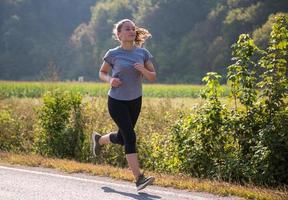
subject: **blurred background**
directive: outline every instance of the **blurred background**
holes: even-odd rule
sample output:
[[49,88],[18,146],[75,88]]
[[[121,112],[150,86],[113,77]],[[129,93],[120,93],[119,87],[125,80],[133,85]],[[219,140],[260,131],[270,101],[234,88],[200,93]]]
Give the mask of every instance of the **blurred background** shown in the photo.
[[154,55],[154,60],[158,74],[158,83],[187,83],[200,84],[203,76],[210,71],[215,71],[225,76],[227,66],[231,63],[231,45],[237,41],[239,33],[249,33],[257,45],[263,48],[267,46],[268,37],[271,31],[274,15],[288,11],[288,0],[282,0],[151,0],[51,0],[47,1],[35,0],[0,0],[0,80],[11,80],[62,81],[69,80],[98,81],[98,70],[102,62],[102,57],[107,50],[118,45],[112,38],[112,31],[114,23],[124,18],[129,18],[135,21],[137,25],[147,28],[153,35],[144,46]]

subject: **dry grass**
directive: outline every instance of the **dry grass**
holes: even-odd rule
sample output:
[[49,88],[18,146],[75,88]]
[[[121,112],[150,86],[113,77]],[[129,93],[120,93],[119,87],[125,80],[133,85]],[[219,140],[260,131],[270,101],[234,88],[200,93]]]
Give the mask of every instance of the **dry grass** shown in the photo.
[[[261,188],[253,186],[242,186],[223,182],[197,179],[189,177],[181,176],[174,176],[147,172],[147,174],[155,176],[156,180],[155,184],[159,186],[170,187],[181,189],[185,189],[190,191],[194,191],[207,192],[224,196],[228,196],[230,195],[242,197],[247,199],[251,199],[268,200],[288,199],[288,194],[287,190],[283,189],[271,189]],[[6,153],[2,152],[0,155],[0,163],[18,164],[19,165],[38,167],[52,168],[69,173],[86,173],[92,175],[103,176],[107,176],[112,178],[124,180],[133,181],[133,177],[130,170],[117,168],[105,165],[97,165],[85,163],[80,163],[76,161],[42,157],[38,155],[26,155],[20,154]]]

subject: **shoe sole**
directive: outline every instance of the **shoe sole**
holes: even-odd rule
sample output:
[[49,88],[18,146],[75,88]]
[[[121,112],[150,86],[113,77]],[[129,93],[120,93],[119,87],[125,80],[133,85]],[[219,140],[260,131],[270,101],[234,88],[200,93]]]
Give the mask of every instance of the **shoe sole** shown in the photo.
[[95,139],[96,133],[92,133],[91,137],[92,137],[93,144],[92,151],[94,156],[97,156],[95,149],[96,151],[96,140]]
[[138,186],[137,189],[137,191],[139,191],[143,189],[149,185],[152,185],[155,179],[156,178],[152,177],[150,178],[149,179],[149,180],[143,184]]

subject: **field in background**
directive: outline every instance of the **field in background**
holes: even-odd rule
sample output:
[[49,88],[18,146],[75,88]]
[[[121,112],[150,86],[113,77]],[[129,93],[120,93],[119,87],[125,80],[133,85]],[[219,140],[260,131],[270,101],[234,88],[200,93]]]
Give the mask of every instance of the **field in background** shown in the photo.
[[[75,92],[78,92],[83,95],[91,96],[95,96],[106,97],[109,89],[109,85],[105,83],[83,82],[22,82],[0,81],[0,99],[14,97],[38,98],[42,96],[46,91],[55,89],[64,90]],[[143,95],[146,97],[172,98],[183,97],[196,98],[200,96],[200,92],[204,89],[204,85],[179,85],[157,84],[144,84],[143,89]],[[222,96],[228,96],[230,91],[228,86],[222,86],[223,90]]]

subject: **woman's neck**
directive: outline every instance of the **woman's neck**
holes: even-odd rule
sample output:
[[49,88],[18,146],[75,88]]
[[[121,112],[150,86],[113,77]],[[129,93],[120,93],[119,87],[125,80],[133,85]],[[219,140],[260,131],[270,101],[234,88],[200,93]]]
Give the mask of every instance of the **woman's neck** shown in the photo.
[[133,42],[122,42],[120,46],[122,49],[126,50],[130,50],[134,48],[135,46]]

